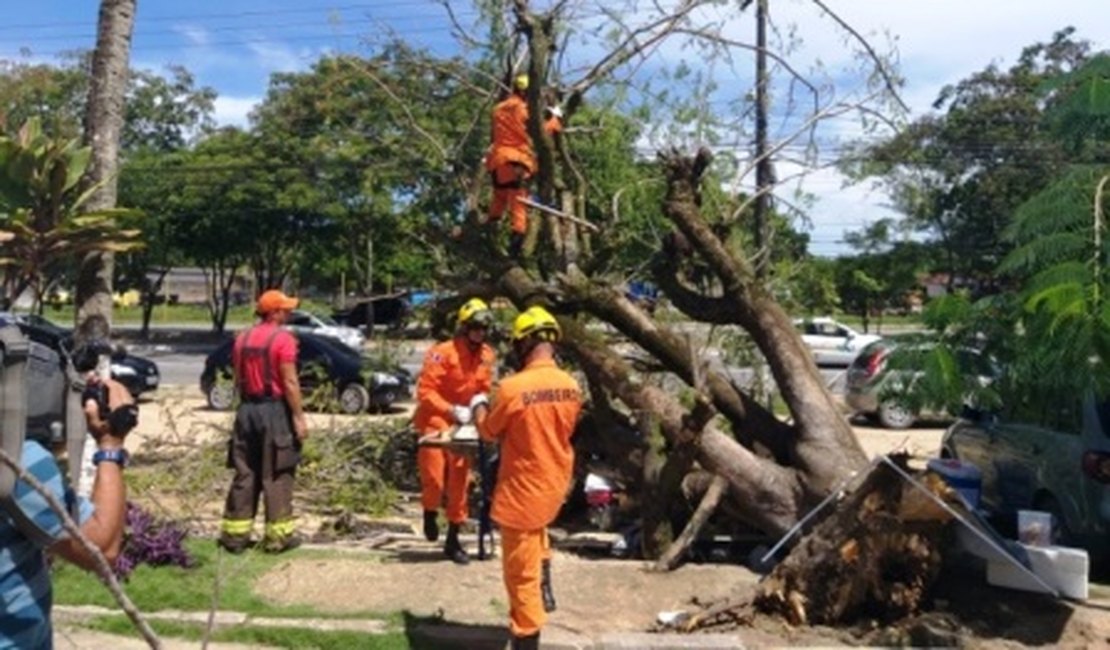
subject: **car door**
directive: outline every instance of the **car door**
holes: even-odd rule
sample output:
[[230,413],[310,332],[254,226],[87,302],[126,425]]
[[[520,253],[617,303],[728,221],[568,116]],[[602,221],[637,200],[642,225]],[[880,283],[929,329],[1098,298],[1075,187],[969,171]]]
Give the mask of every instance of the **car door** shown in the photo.
[[956,423],[950,431],[946,445],[959,460],[972,464],[980,470],[982,477],[981,499],[982,507],[988,510],[995,510],[998,503],[998,494],[996,489],[996,474],[992,459],[994,431],[998,424],[996,415],[983,412],[978,414],[973,418],[965,417]]
[[299,347],[297,367],[298,377],[303,394],[310,395],[323,386],[330,386],[332,382],[330,376],[331,361],[327,349],[311,336],[300,336],[299,341]]

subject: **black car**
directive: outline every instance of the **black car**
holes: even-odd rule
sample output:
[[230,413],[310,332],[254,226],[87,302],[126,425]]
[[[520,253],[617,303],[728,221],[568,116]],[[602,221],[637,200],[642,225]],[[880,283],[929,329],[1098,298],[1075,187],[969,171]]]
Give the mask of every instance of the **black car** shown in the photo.
[[[384,411],[396,402],[411,398],[412,376],[401,367],[386,367],[326,337],[304,332],[293,332],[299,342],[297,365],[300,384],[308,408],[325,408],[336,406],[342,413],[355,414],[373,410]],[[234,341],[229,339],[208,355],[200,380],[200,387],[212,409],[225,410],[232,407],[235,397],[232,375],[231,351]]]
[[[113,350],[110,361],[111,377],[125,386],[135,399],[145,392],[156,390],[160,383],[160,372],[156,363],[146,358],[131,354],[122,346],[116,346]],[[0,317],[0,324],[15,323],[30,340],[49,347],[60,354],[64,351],[67,355],[73,350],[73,339],[72,330],[65,328],[37,315],[2,313]]]
[[332,317],[340,324],[352,327],[361,327],[369,334],[375,325],[383,326],[392,331],[399,331],[403,330],[412,314],[412,305],[406,293],[375,297],[361,301],[346,309],[333,312]]

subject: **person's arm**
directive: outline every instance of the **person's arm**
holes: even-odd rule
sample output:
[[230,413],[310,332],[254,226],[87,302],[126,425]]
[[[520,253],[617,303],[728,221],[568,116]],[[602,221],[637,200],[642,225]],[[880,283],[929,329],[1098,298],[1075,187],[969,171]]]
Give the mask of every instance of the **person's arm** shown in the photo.
[[418,402],[428,405],[431,409],[432,413],[449,421],[453,420],[452,410],[453,404],[441,395],[440,390],[447,372],[447,359],[434,347],[427,352],[417,385],[416,395]]
[[283,386],[285,399],[290,409],[294,427],[294,431],[299,441],[304,441],[308,434],[307,423],[303,407],[303,400],[295,362],[282,361],[279,365],[279,371]]
[[[112,461],[102,461],[97,466],[91,498],[95,511],[80,527],[81,533],[101,551],[110,564],[115,562],[121,550],[126,506],[126,494],[122,466]],[[51,551],[77,566],[90,570],[95,567],[95,562],[82,544],[76,538],[67,538],[52,545]],[[122,440],[105,436],[98,448],[102,450],[122,448]]]
[[492,403],[481,403],[473,406],[473,416],[475,425],[482,440],[488,442],[496,442],[502,437],[506,430],[509,422],[513,416],[516,401],[513,397],[510,390],[506,390],[503,384],[500,392],[495,397]]

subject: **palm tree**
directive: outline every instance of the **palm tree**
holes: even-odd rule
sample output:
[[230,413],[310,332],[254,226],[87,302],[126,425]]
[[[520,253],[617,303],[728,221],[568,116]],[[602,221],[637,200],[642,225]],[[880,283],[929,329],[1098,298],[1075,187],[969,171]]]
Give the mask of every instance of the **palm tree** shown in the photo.
[[[91,78],[85,123],[85,143],[91,147],[92,156],[84,186],[92,189],[87,206],[90,212],[101,213],[116,206],[119,141],[124,121],[124,104],[129,68],[129,57],[137,0],[102,0],[99,11],[97,44],[93,54]],[[110,328],[112,304],[112,275],[114,258],[111,250],[91,250],[82,259],[76,286],[76,320],[78,337],[108,337],[109,331],[86,332],[83,326],[87,322],[96,327]]]

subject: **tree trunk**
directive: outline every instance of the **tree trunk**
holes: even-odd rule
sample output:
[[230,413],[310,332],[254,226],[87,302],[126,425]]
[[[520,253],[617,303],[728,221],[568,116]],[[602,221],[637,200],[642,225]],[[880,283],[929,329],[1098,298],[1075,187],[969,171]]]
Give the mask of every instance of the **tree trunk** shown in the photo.
[[[115,207],[117,198],[118,162],[120,138],[124,120],[124,106],[129,67],[129,55],[137,0],[102,0],[99,13],[97,42],[92,61],[92,73],[85,119],[85,142],[93,149],[84,187],[97,187],[84,208],[90,212]],[[81,261],[76,286],[76,321],[78,337],[108,337],[111,327],[113,254],[109,252],[90,252]],[[102,323],[97,327],[85,328],[81,326],[92,316],[98,316],[91,322]]]

